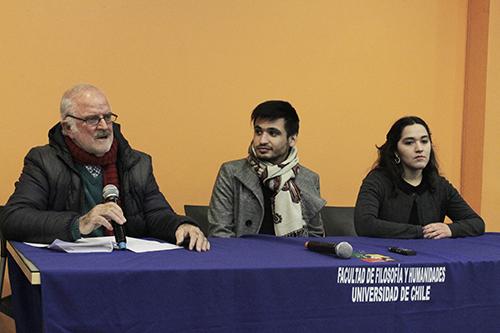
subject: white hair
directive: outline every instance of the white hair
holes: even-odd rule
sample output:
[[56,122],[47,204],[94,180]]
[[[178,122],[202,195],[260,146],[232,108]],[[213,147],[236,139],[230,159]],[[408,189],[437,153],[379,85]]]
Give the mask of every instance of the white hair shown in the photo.
[[78,130],[76,126],[74,126],[76,120],[70,117],[67,118],[67,115],[72,114],[77,106],[76,98],[86,92],[90,90],[101,92],[98,88],[92,85],[83,83],[74,86],[68,90],[64,93],[61,99],[60,106],[60,110],[61,124],[63,124],[63,134],[66,130],[64,124],[64,123],[68,124],[74,131]]
[[60,110],[61,120],[64,120],[65,117],[73,111],[76,106],[75,100],[74,102],[75,97],[80,96],[82,93],[90,90],[99,91],[98,87],[88,84],[78,84],[73,87],[65,92],[62,97],[60,105]]

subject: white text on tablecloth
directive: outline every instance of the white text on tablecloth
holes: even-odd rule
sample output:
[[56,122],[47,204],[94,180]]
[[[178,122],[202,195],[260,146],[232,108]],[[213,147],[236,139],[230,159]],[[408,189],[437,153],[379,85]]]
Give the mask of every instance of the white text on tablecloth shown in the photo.
[[351,292],[351,299],[352,303],[367,302],[404,302],[427,301],[431,301],[431,288],[433,284],[444,283],[446,279],[446,266],[414,267],[403,267],[399,266],[389,267],[338,267],[337,276],[337,284],[341,284],[352,285]]

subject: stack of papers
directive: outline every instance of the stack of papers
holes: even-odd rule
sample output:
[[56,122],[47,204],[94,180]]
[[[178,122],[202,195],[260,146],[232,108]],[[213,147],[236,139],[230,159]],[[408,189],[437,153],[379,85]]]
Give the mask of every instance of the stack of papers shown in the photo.
[[[24,243],[28,245],[38,247],[47,247],[54,250],[70,253],[89,253],[112,252],[116,245],[115,238],[112,236],[107,236],[103,237],[97,237],[81,238],[74,242],[68,242],[57,239],[50,244]],[[128,250],[138,253],[167,250],[178,249],[182,247],[168,243],[163,243],[156,241],[146,240],[130,237],[126,237],[127,243],[127,250]]]
[[100,237],[96,238],[81,238],[74,242],[68,242],[57,239],[48,246],[49,249],[51,249],[71,253],[88,253],[109,252],[113,252],[113,243],[111,239],[107,239],[108,237]]

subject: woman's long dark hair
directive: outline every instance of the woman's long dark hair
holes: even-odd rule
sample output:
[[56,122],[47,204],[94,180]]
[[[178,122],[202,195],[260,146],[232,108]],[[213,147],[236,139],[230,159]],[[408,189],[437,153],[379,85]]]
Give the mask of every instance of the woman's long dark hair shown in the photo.
[[386,173],[395,187],[399,183],[404,172],[402,163],[396,163],[396,159],[397,145],[401,137],[403,131],[406,126],[417,124],[424,126],[427,131],[431,145],[431,150],[428,164],[426,166],[423,170],[423,178],[430,186],[432,191],[435,187],[434,185],[439,175],[439,169],[432,143],[432,138],[430,130],[428,126],[424,120],[415,116],[409,116],[398,119],[392,126],[386,136],[386,142],[380,147],[377,146],[379,156],[372,169],[372,170],[380,170]]

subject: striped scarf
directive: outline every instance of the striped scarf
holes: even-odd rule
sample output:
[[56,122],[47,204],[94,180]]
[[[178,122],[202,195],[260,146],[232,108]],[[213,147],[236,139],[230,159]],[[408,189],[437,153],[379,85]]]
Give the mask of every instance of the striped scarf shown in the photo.
[[302,216],[301,197],[301,193],[299,188],[295,182],[295,178],[299,172],[300,168],[296,148],[292,146],[286,160],[277,165],[264,161],[259,160],[256,156],[253,146],[251,145],[249,151],[248,161],[257,174],[262,183],[273,191],[273,195],[271,199],[271,204],[275,233],[278,236],[306,236],[305,224],[306,224]]

